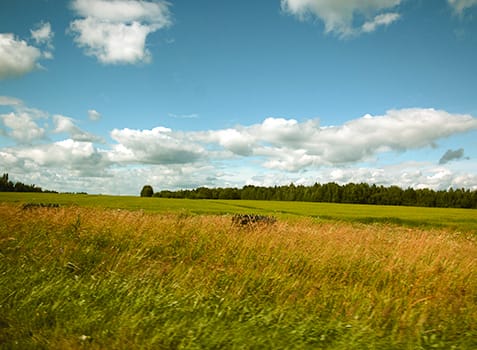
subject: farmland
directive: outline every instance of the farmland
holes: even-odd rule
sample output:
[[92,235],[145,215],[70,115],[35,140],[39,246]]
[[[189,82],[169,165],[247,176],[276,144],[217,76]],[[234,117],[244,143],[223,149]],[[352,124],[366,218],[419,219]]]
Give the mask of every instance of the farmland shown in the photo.
[[311,217],[320,220],[342,221],[368,223],[386,223],[403,224],[409,226],[434,227],[449,228],[455,230],[469,232],[477,232],[477,211],[469,209],[424,208],[397,206],[364,205],[300,202],[237,200],[202,200],[151,198],[144,198],[128,196],[84,195],[37,193],[0,193],[0,202],[20,203],[54,203],[65,206],[77,206],[93,208],[110,209],[140,210],[157,213],[184,213],[201,215],[206,214],[216,215],[240,213],[256,213],[276,216],[289,220],[305,217]]
[[[175,349],[213,348],[242,349],[247,348],[350,349],[477,349],[477,263],[476,216],[474,210],[342,205],[320,203],[196,200],[53,194],[29,194],[9,193],[0,195],[0,348],[91,349]],[[277,217],[273,225],[232,226],[231,213],[255,213]],[[59,204],[58,207],[24,206],[25,203]]]

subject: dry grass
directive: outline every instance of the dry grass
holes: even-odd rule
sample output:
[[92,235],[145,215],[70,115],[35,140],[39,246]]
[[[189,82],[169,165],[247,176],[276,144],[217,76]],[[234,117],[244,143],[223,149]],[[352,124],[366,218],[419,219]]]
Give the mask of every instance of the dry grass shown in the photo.
[[427,348],[477,349],[477,244],[475,236],[442,230],[424,230],[379,224],[372,225],[324,222],[308,219],[249,227],[232,226],[230,216],[192,216],[185,213],[155,214],[128,211],[75,208],[40,208],[25,210],[13,205],[0,205],[0,344],[5,348],[130,348],[370,348],[404,349]]

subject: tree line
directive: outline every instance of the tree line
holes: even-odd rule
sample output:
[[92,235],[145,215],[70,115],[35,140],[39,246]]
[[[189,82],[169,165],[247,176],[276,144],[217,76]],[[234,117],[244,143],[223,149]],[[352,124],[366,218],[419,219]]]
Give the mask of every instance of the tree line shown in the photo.
[[15,182],[15,183],[10,180],[8,175],[9,174],[5,173],[0,178],[0,192],[54,192],[52,191],[45,191],[40,187],[35,186],[37,185],[28,185],[21,182]]
[[194,189],[173,191],[165,190],[154,193],[149,185],[146,196],[150,196],[166,198],[209,199],[262,200],[287,201],[324,202],[337,203],[364,204],[408,206],[458,208],[477,208],[477,191],[471,191],[467,189],[452,189],[435,191],[431,189],[415,189],[411,188],[403,189],[397,186],[384,186],[370,185],[366,183],[350,183],[343,185],[331,182],[324,184],[316,183],[311,186],[296,185],[292,184],[283,186],[266,187],[249,185],[239,188],[211,188],[201,187]]

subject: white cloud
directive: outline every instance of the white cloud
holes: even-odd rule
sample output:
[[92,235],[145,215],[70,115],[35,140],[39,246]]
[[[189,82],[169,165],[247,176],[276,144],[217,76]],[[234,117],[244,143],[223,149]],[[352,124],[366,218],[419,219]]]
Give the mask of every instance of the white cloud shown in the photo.
[[[368,32],[374,31],[378,26],[390,24],[399,18],[398,13],[389,13],[381,14],[382,11],[395,7],[401,3],[401,0],[364,0],[360,1],[350,0],[281,0],[281,6],[283,10],[303,20],[316,17],[323,21],[326,33],[334,33],[341,37],[353,36],[359,34],[363,31]],[[356,27],[352,23],[360,16],[369,17],[375,16],[373,20],[365,23],[361,26]]]
[[0,106],[19,106],[23,104],[23,101],[17,98],[6,96],[0,96]]
[[146,62],[150,62],[151,58],[151,54],[145,47],[146,36],[151,32],[150,28],[137,22],[131,24],[117,23],[105,23],[93,18],[88,18],[83,20],[77,20],[71,23],[70,29],[79,34],[75,37],[75,41],[80,47],[84,48],[87,55],[97,57],[100,62],[108,64],[113,64]]
[[6,151],[8,152],[0,151],[0,167],[4,169],[11,169],[17,167],[19,162],[18,158],[11,152],[7,150]]
[[231,128],[222,130],[203,132],[205,133],[195,133],[193,138],[201,142],[208,144],[218,144],[226,150],[241,156],[247,156],[252,154],[255,144],[255,139],[245,130],[241,126],[236,129]]
[[[32,144],[38,141],[45,141],[55,134],[66,133],[72,140],[82,142],[90,142],[105,143],[102,138],[83,130],[77,126],[75,119],[60,115],[55,115],[51,116],[46,112],[25,106],[22,100],[12,97],[4,96],[0,96],[0,105],[12,107],[10,108],[14,111],[9,113],[0,115],[0,125],[4,125],[3,135],[11,138],[21,145]],[[40,119],[44,120],[44,124],[41,128],[36,121]],[[52,128],[48,125],[51,120],[53,126]]]
[[[425,161],[402,161],[410,156],[436,148],[441,139],[477,129],[477,119],[469,115],[452,114],[445,111],[430,109],[412,109],[392,110],[377,116],[366,115],[336,126],[321,126],[317,120],[299,121],[292,119],[270,117],[257,124],[216,130],[192,131],[177,131],[164,127],[157,127],[149,130],[115,129],[111,131],[109,145],[98,137],[78,127],[78,121],[62,115],[53,115],[24,106],[20,99],[0,95],[0,105],[10,106],[14,111],[0,116],[1,133],[17,141],[16,146],[0,147],[0,166],[7,172],[29,176],[33,180],[33,174],[45,174],[46,182],[34,181],[44,188],[107,193],[137,194],[144,183],[159,184],[160,188],[188,188],[202,186],[240,186],[247,184],[273,185],[290,183],[301,184],[335,181],[339,183],[362,182],[405,187],[444,189],[450,187],[476,188],[475,164],[463,156],[463,150],[448,152],[444,149],[434,150],[435,158]],[[394,154],[398,160],[392,165],[386,165]],[[38,118],[45,121],[44,127],[37,124]],[[66,139],[53,141],[64,135]],[[437,164],[442,154],[441,164]]]
[[101,114],[95,110],[88,110],[88,115],[89,119],[93,121],[97,121],[101,119]]
[[371,32],[375,31],[378,26],[387,26],[396,21],[401,17],[398,13],[384,13],[386,14],[382,14],[375,16],[375,18],[371,21],[365,22],[362,27],[362,31],[368,33],[366,32]]
[[30,30],[32,39],[34,40],[36,44],[44,47],[46,49],[42,53],[42,57],[46,59],[52,59],[53,55],[52,50],[54,49],[53,45],[53,41],[54,33],[51,29],[51,26],[49,22],[42,22],[37,25],[37,29],[33,30]]
[[170,15],[167,3],[163,1],[123,0],[76,0],[71,4],[74,11],[83,18],[75,20],[70,23],[70,30],[74,36],[74,40],[79,47],[84,48],[86,54],[95,57],[101,62],[107,64],[133,64],[143,62],[150,62],[152,53],[146,48],[146,39],[149,34],[171,24]]
[[94,17],[103,20],[115,22],[146,21],[145,22],[157,23],[162,26],[170,24],[169,11],[167,2],[161,1],[129,0],[74,0],[72,6],[78,15],[85,17]]
[[309,166],[325,166],[358,162],[372,159],[379,153],[389,151],[403,151],[431,146],[440,139],[454,134],[477,129],[477,119],[469,115],[456,115],[433,109],[404,109],[389,111],[386,115],[373,117],[368,115],[349,122],[341,126],[319,127],[316,122],[310,121],[299,123],[293,120],[287,120],[269,118],[261,124],[250,127],[248,131],[255,136],[257,145],[266,141],[271,147],[261,147],[255,148],[254,154],[267,157],[266,166],[290,171],[302,169]]
[[164,164],[182,164],[195,162],[205,156],[205,151],[201,145],[190,141],[187,136],[181,133],[174,133],[170,129],[162,127],[157,127],[150,130],[115,129],[111,131],[111,137],[119,143],[113,147],[113,151],[109,154],[112,161],[131,163]]
[[29,45],[25,40],[17,39],[13,33],[0,33],[0,79],[22,76],[36,69],[43,68],[38,61],[43,58],[48,59],[54,58],[51,52],[53,48],[52,40],[54,35],[49,22],[37,24],[37,29],[30,31],[33,40],[40,48]]
[[14,156],[20,159],[26,164],[30,163],[30,166],[50,169],[55,169],[61,173],[66,170],[75,172],[83,176],[103,176],[108,163],[107,159],[104,156],[91,142],[76,141],[71,139],[66,139],[58,142],[14,149],[10,151]]
[[340,126],[320,127],[317,121],[311,120],[300,123],[293,119],[275,118],[267,118],[262,123],[246,127],[242,126],[221,130],[197,132],[177,132],[161,127],[150,130],[112,130],[111,137],[118,142],[110,156],[113,161],[161,164],[173,163],[182,164],[208,159],[232,159],[238,156],[262,161],[262,165],[267,168],[285,171],[298,171],[339,165],[354,164],[365,161],[375,161],[377,156],[384,152],[403,152],[432,146],[441,139],[459,133],[477,129],[477,119],[469,115],[459,115],[432,109],[405,109],[389,111],[385,116],[365,116]]
[[0,115],[0,119],[4,125],[4,126],[8,128],[7,135],[18,141],[20,143],[29,143],[36,140],[45,138],[45,129],[38,126],[38,125],[29,114],[25,113],[15,113],[11,112],[11,113]]
[[100,142],[98,143],[104,142],[101,138],[97,136],[82,130],[76,125],[73,119],[65,116],[59,115],[55,115],[52,117],[53,123],[54,121],[55,129],[51,132],[56,133],[65,133],[69,134],[71,138],[75,141],[88,142]]
[[448,0],[448,2],[453,8],[456,13],[461,14],[468,8],[470,8],[477,5],[477,0]]
[[[13,112],[0,115],[0,125],[3,124],[5,130],[0,129],[0,133],[15,140],[18,144],[31,144],[37,141],[48,139],[48,134],[56,134],[67,133],[69,137],[75,141],[105,143],[102,138],[80,129],[76,124],[75,120],[66,116],[58,115],[49,116],[49,114],[39,110],[25,106],[21,100],[13,97],[4,96],[0,96],[0,105],[8,106],[12,108]],[[44,127],[40,127],[37,122],[38,118],[45,120]],[[48,120],[52,119],[53,129],[48,130]]]
[[21,76],[41,67],[37,61],[43,56],[41,52],[38,48],[28,45],[26,41],[17,39],[13,34],[4,34],[0,33],[0,79],[2,79]]
[[54,34],[51,29],[51,24],[48,22],[44,22],[46,23],[41,22],[41,23],[37,25],[37,29],[33,30],[30,30],[31,34],[32,37],[36,44],[39,45],[45,44],[47,47],[52,48],[52,42],[54,35]]
[[169,113],[168,116],[177,119],[195,119],[199,118],[199,115],[195,113],[187,114],[179,114]]
[[301,144],[304,138],[309,138],[313,136],[314,132],[312,131],[318,129],[318,124],[314,121],[310,121],[300,124],[295,119],[273,118],[270,117],[264,120],[264,122],[258,126],[253,127],[251,131],[255,136],[264,139],[262,140],[274,144],[287,144],[293,146]]

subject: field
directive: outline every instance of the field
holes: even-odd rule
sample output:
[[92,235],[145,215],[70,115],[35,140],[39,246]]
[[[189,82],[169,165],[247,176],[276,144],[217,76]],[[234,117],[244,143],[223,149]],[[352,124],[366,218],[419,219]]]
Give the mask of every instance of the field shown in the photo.
[[293,220],[305,217],[310,217],[325,221],[339,221],[369,223],[386,223],[404,225],[411,227],[446,228],[457,231],[477,233],[477,211],[470,209],[422,208],[398,206],[389,206],[296,202],[257,201],[239,200],[198,200],[132,197],[128,196],[80,195],[32,193],[0,193],[0,202],[23,203],[55,203],[66,206],[77,206],[93,208],[137,210],[156,213],[176,213],[204,215],[216,215],[240,213],[254,213],[274,216],[288,220]]
[[[325,349],[477,349],[477,227],[475,211],[470,210],[338,205],[319,203],[177,200],[150,198],[47,194],[4,194],[0,195],[0,348],[7,349]],[[233,213],[253,213],[276,216],[276,224],[243,226],[231,225]],[[59,207],[24,206],[25,203],[59,204]]]

